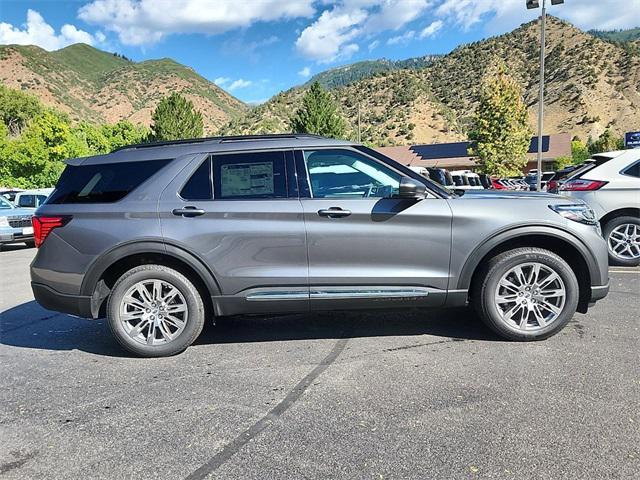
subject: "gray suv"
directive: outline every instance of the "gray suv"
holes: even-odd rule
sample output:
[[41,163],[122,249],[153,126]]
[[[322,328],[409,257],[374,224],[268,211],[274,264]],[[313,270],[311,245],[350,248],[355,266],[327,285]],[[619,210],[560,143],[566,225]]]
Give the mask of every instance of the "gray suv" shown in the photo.
[[315,136],[293,134],[281,135],[213,138],[129,146],[107,155],[69,160],[54,192],[34,216],[35,241],[40,248],[30,268],[35,299],[46,308],[89,318],[106,317],[116,339],[126,350],[142,356],[165,356],[183,351],[198,337],[206,319],[222,316],[337,310],[474,306],[488,326],[507,340],[534,340],[547,338],[561,330],[578,310],[582,312],[608,292],[607,248],[592,210],[582,202],[542,193],[480,191],[457,197],[409,169],[365,146]]

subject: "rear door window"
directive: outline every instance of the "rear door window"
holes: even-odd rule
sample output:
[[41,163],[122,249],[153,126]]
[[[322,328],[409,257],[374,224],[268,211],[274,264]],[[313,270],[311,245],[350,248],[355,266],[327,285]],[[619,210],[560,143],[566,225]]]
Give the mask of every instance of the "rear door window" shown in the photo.
[[261,152],[246,152],[234,154],[213,155],[213,173],[214,199],[275,199],[288,197],[285,152],[281,151],[265,151]]
[[49,198],[47,204],[106,203],[119,201],[156,173],[171,161],[169,160],[150,160],[149,161],[123,162],[73,166],[69,164],[63,172],[54,191]]

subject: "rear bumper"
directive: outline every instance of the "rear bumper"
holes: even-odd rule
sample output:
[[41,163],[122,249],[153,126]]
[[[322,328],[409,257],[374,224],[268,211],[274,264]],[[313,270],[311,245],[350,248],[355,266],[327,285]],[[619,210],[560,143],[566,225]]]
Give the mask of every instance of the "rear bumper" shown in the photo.
[[32,281],[31,286],[35,299],[40,305],[46,309],[69,314],[76,316],[87,318],[96,318],[92,313],[92,297],[75,295],[63,294],[45,285],[33,282]]

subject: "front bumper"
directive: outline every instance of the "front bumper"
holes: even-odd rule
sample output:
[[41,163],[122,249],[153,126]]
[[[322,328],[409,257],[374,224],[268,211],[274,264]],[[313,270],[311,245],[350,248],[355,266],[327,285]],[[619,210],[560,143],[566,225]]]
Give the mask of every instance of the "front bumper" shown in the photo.
[[28,241],[32,241],[34,238],[33,233],[25,234],[23,229],[18,229],[9,227],[7,228],[0,228],[0,244],[6,244],[23,242]]
[[35,300],[46,309],[69,314],[85,318],[97,318],[92,312],[96,310],[92,308],[92,297],[75,295],[64,294],[57,291],[46,285],[34,282],[31,282],[31,285]]

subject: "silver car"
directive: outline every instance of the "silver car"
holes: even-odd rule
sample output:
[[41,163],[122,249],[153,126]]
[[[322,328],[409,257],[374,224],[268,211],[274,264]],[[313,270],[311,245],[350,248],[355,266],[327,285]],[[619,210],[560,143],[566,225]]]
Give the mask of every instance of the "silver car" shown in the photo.
[[553,195],[523,192],[495,193],[484,191],[455,196],[408,168],[362,145],[310,135],[281,135],[215,138],[130,146],[107,155],[69,160],[56,188],[34,218],[38,252],[30,268],[35,299],[46,308],[91,318],[106,317],[114,337],[129,351],[142,356],[165,356],[185,350],[199,335],[206,319],[222,316],[337,310],[458,307],[472,304],[489,327],[506,339],[527,341],[548,338],[562,329],[577,311],[583,312],[608,293],[607,248],[592,210],[585,203]]
[[559,188],[559,193],[585,202],[591,206],[601,224],[608,246],[610,262],[617,265],[628,266],[640,266],[640,149],[598,154],[582,168],[575,171]]
[[35,245],[34,240],[34,234],[31,219],[36,209],[28,208],[17,208],[0,194],[0,247],[5,244],[24,243],[32,247]]

